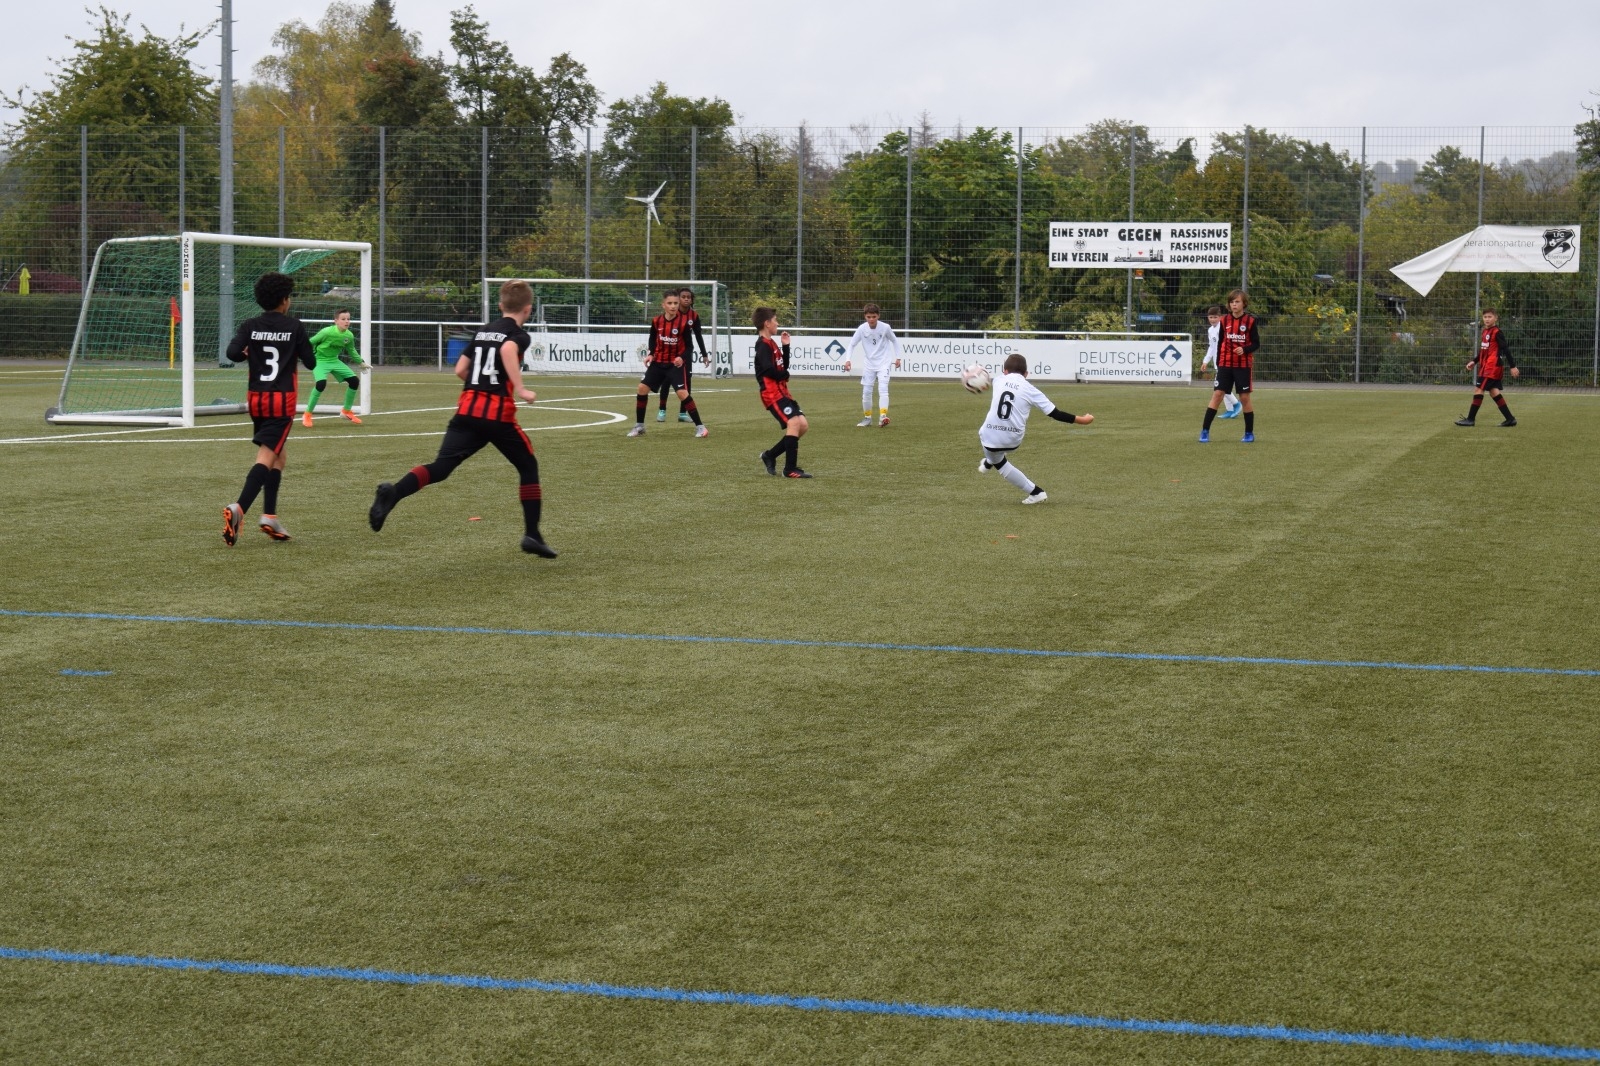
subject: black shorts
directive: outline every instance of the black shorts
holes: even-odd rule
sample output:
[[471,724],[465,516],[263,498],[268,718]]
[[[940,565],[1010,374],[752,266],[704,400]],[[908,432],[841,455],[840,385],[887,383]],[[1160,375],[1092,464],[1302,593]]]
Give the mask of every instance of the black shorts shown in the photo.
[[1252,367],[1217,367],[1213,388],[1226,394],[1236,391],[1242,396],[1252,391]]
[[457,465],[491,444],[515,465],[520,465],[524,457],[530,457],[534,454],[531,442],[517,422],[490,420],[466,415],[456,414],[451,418],[440,446],[436,461]]
[[641,380],[650,392],[658,392],[664,387],[668,387],[675,391],[680,389],[687,390],[688,386],[687,363],[683,366],[675,366],[668,362],[652,361],[646,368],[645,373]]
[[270,417],[252,416],[254,431],[251,442],[258,446],[271,448],[275,454],[281,455],[294,420],[289,417]]
[[773,403],[766,405],[769,412],[787,429],[790,420],[797,416],[803,416],[803,412],[797,402],[791,397],[781,397]]
[[[691,389],[693,362],[687,358],[682,368],[683,374],[683,387],[687,390]],[[671,385],[667,380],[663,380],[657,391],[664,393],[672,391],[675,386]]]
[[1487,391],[1492,390],[1503,391],[1503,377],[1486,378],[1480,376],[1476,378],[1476,388],[1480,390]]

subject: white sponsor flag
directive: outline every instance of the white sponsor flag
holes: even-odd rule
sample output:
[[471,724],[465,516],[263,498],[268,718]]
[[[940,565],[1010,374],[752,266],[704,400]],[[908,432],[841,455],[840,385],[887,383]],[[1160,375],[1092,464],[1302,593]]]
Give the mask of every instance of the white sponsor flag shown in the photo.
[[1448,243],[1391,268],[1391,272],[1425,297],[1446,272],[1488,272],[1578,273],[1580,226],[1491,226],[1480,227]]

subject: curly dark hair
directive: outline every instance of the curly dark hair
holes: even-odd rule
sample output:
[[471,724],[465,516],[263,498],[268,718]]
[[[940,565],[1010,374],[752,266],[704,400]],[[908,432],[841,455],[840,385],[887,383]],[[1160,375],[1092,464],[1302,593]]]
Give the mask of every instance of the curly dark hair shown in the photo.
[[259,277],[254,286],[254,298],[262,310],[271,311],[280,307],[285,300],[294,293],[295,281],[287,275],[277,272],[268,272]]

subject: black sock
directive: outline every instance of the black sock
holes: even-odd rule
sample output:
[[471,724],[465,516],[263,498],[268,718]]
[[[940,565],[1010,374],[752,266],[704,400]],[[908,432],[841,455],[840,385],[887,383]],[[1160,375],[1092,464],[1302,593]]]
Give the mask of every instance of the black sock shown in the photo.
[[425,466],[419,466],[410,471],[395,484],[395,497],[397,501],[414,494],[431,481],[431,475]]
[[1253,411],[1245,411],[1243,415],[1246,433],[1253,433],[1254,417]]
[[667,394],[664,392],[659,395],[659,409],[663,412],[666,410],[668,405]]
[[1505,419],[1510,420],[1512,417],[1510,410],[1503,397],[1503,396],[1494,398],[1499,409]]
[[536,482],[529,484],[522,484],[519,490],[525,521],[525,531],[527,535],[540,539],[539,525],[542,511],[542,489],[540,484]]
[[694,400],[691,397],[681,402],[681,410],[686,411],[690,416],[694,424],[698,426],[702,424],[701,418]]
[[1203,430],[1209,430],[1216,416],[1217,412],[1215,408],[1207,407],[1203,422]]
[[636,424],[642,425],[644,421],[648,406],[649,396],[638,396],[636,406]]
[[282,471],[278,469],[270,469],[266,476],[263,487],[263,513],[269,515],[277,515],[277,499],[282,476]]
[[781,456],[785,455],[788,447],[787,442],[790,438],[786,434],[784,437],[780,437],[779,441],[769,449],[763,453],[763,457],[775,460]]
[[265,464],[256,463],[248,472],[242,489],[237,501],[243,511],[248,512],[266,481],[270,470]]
[[799,437],[786,435],[784,439],[785,455],[785,473],[798,469],[798,453]]

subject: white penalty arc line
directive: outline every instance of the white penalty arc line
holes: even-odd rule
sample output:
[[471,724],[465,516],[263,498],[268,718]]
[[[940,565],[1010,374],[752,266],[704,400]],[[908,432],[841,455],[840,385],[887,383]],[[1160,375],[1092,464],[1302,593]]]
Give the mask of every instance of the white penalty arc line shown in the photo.
[[[117,441],[94,441],[87,438],[122,437],[134,435],[172,433],[193,430],[205,430],[246,426],[252,423],[242,422],[218,423],[197,427],[163,426],[0,439],[0,445],[51,443],[117,443]],[[376,412],[362,417],[373,418],[422,413],[433,413],[456,410],[454,406],[444,406]],[[612,393],[560,398],[560,403],[571,403],[592,400],[633,399],[637,393],[612,394]],[[577,426],[527,427],[530,431],[563,428],[580,428],[625,420],[625,415],[615,415],[610,421],[590,423]],[[144,441],[130,441],[126,443],[202,443],[208,440],[236,441],[240,438],[199,438],[191,440],[164,442]],[[555,405],[537,402],[531,409],[570,410]],[[703,389],[699,394],[736,392],[741,391],[736,389]],[[429,433],[411,434],[359,434],[363,436],[407,436],[432,435]],[[569,409],[589,413],[610,413],[593,411],[589,409]],[[338,417],[323,414],[319,417]]]
[[[211,443],[238,443],[251,441],[249,437],[224,437],[220,438],[192,438],[127,440],[44,438],[25,442],[41,444],[56,443],[67,445],[185,445]],[[357,432],[334,434],[301,433],[294,436],[295,442],[328,441],[352,442],[375,439],[421,437],[439,437],[442,431],[437,429],[423,431],[388,433],[373,433]],[[525,432],[534,432],[588,428],[616,424],[626,421],[626,415],[601,410],[549,405],[545,410],[595,414],[605,416],[595,421],[547,426],[523,426]],[[0,444],[24,442],[0,441]],[[437,410],[454,410],[454,407]]]

